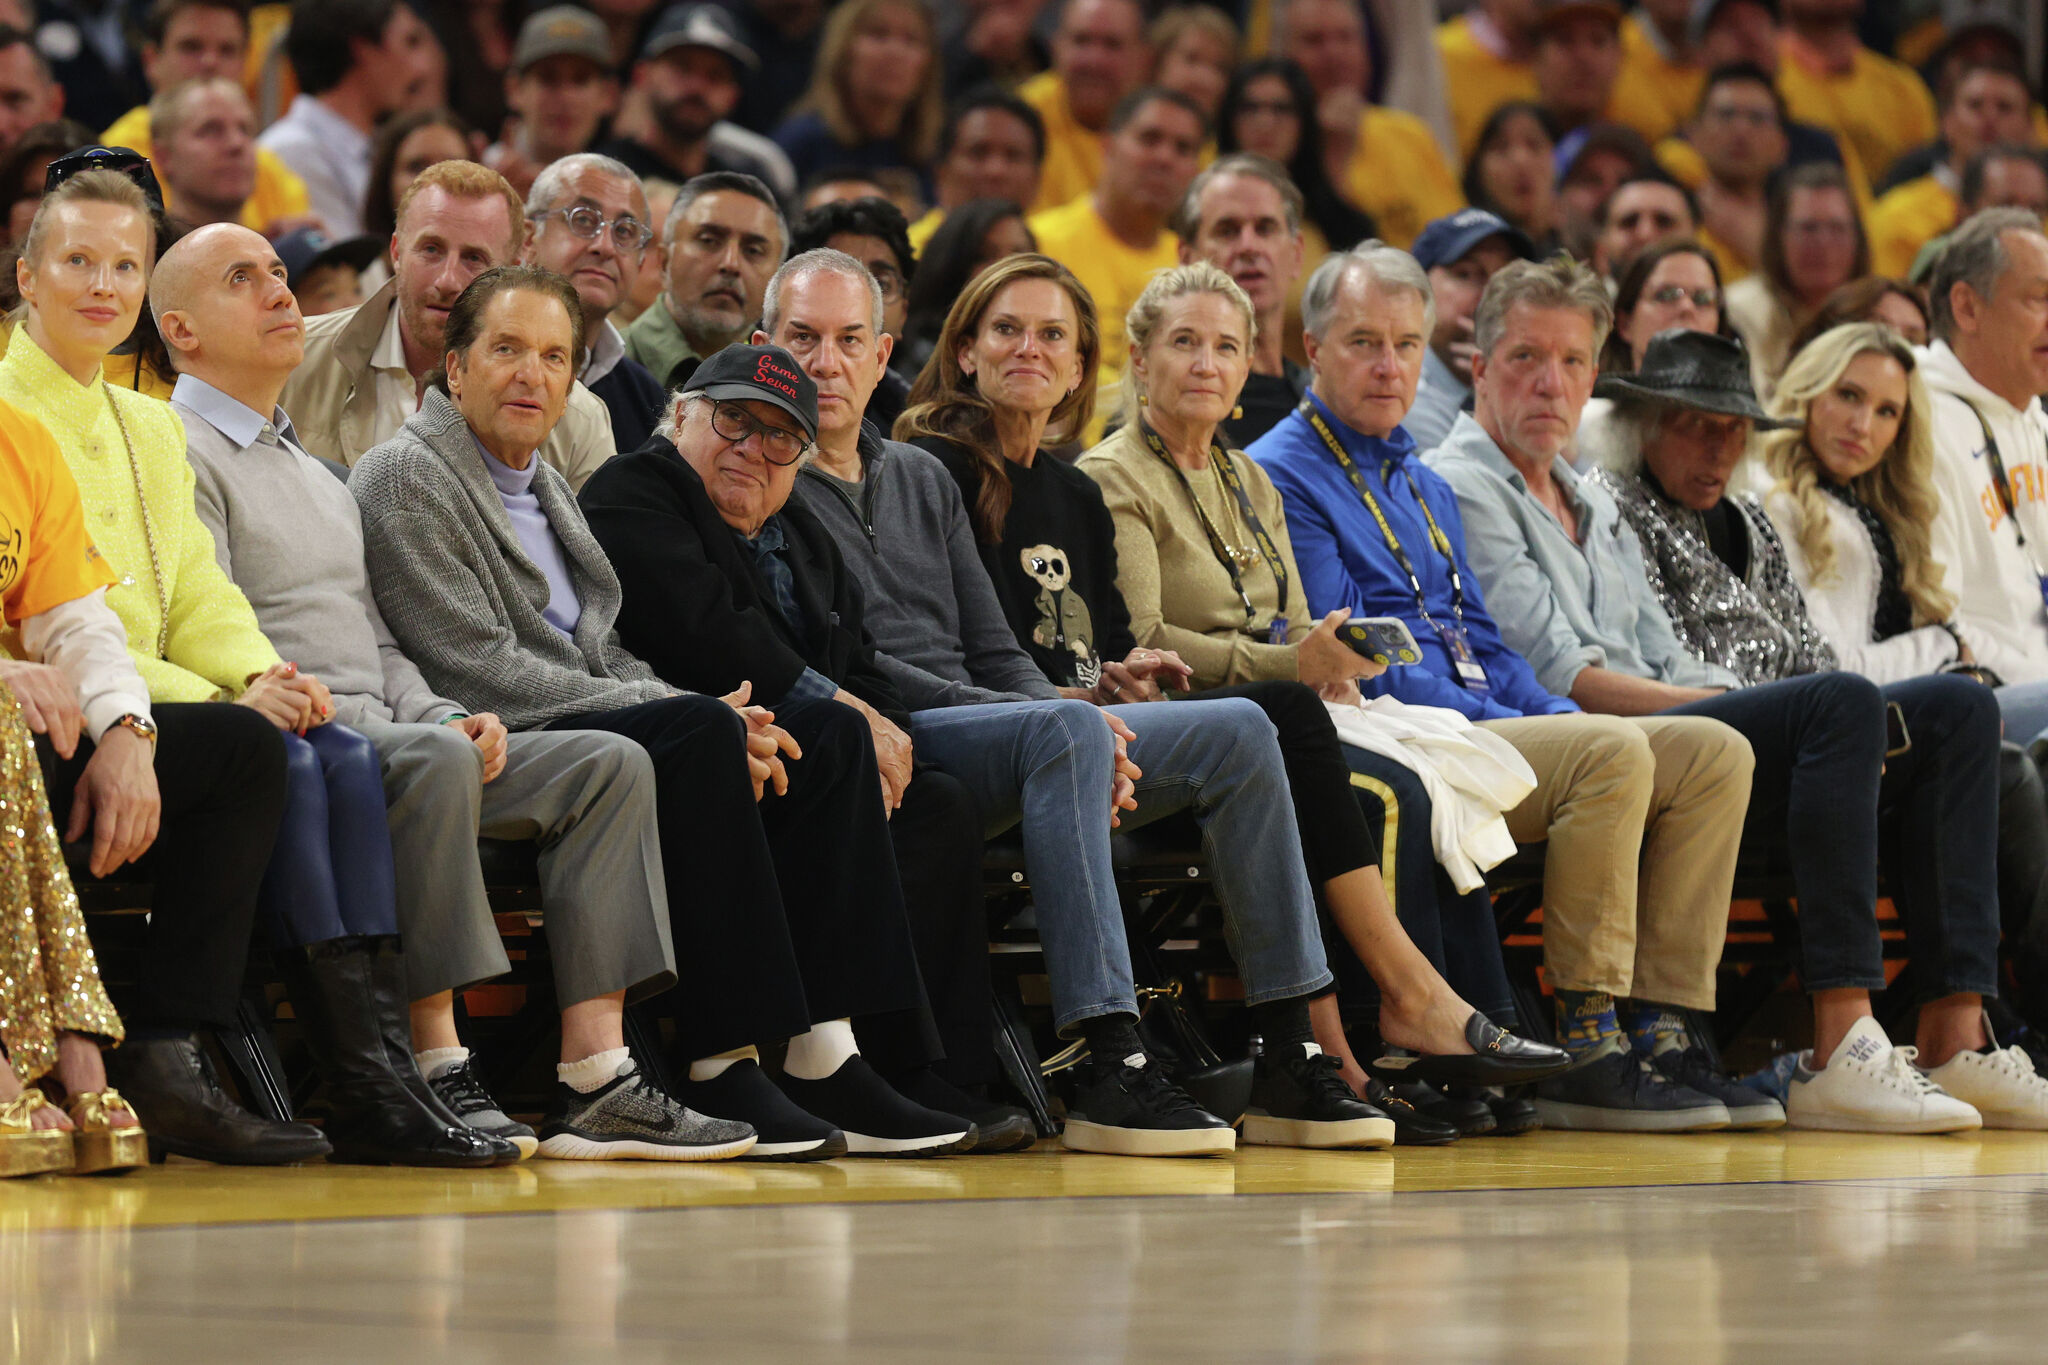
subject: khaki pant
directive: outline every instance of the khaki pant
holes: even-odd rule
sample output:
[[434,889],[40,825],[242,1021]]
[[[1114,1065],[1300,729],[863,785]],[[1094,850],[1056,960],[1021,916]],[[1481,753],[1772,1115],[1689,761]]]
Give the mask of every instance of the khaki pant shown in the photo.
[[1699,718],[1569,715],[1483,722],[1519,750],[1536,773],[1537,789],[1505,817],[1517,843],[1547,842],[1543,907],[1546,972],[1553,987],[1602,992],[1682,1007],[1712,1009],[1754,759],[1747,739],[1723,723]]

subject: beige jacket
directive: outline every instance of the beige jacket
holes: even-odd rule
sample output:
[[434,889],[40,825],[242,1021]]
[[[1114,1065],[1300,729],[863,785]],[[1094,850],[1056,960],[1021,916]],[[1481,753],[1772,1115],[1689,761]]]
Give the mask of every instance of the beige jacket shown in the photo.
[[[311,454],[351,466],[373,447],[398,435],[396,430],[376,430],[376,391],[370,361],[396,302],[396,280],[392,280],[359,307],[306,319],[305,358],[288,383],[280,400],[304,446]],[[616,453],[607,407],[579,382],[573,386],[564,415],[539,453],[578,490],[593,471]]]

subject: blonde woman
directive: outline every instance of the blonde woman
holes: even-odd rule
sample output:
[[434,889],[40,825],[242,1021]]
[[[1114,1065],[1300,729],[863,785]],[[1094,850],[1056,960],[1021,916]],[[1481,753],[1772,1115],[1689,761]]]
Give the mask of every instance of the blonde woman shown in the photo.
[[801,181],[829,167],[875,171],[903,167],[925,181],[935,154],[943,113],[935,19],[925,0],[849,0],[834,10],[824,29],[810,87],[794,113],[773,133]]

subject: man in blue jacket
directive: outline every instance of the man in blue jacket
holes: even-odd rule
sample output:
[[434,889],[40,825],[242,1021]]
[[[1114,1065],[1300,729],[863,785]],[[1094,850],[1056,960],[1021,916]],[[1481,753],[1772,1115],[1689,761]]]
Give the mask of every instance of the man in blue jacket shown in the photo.
[[[1547,842],[1544,911],[1545,968],[1556,994],[1560,1034],[1579,1065],[1538,1089],[1538,1109],[1548,1126],[1621,1131],[1677,1131],[1729,1126],[1732,1117],[1721,1098],[1653,1072],[1630,1045],[1651,1052],[1657,1031],[1676,1028],[1672,1007],[1711,1009],[1753,762],[1749,744],[1731,728],[1706,719],[1593,717],[1543,688],[1526,662],[1503,642],[1466,558],[1457,501],[1448,484],[1424,465],[1401,422],[1412,406],[1435,317],[1428,276],[1408,253],[1371,243],[1327,258],[1304,287],[1303,318],[1312,384],[1300,407],[1250,448],[1286,501],[1288,528],[1311,611],[1401,618],[1423,648],[1421,664],[1393,668],[1361,687],[1415,705],[1451,708],[1499,733],[1529,761],[1539,785],[1506,819],[1518,843]],[[1616,1002],[1631,1001],[1625,1036]]]

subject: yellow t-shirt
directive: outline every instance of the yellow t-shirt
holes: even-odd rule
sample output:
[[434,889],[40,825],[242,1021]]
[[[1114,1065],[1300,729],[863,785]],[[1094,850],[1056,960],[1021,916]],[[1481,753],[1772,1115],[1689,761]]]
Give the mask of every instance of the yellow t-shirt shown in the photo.
[[1449,109],[1461,160],[1469,161],[1488,117],[1500,105],[1509,101],[1537,99],[1538,88],[1530,65],[1504,60],[1483,47],[1472,33],[1466,15],[1441,23],[1435,37],[1443,68]]
[[1361,115],[1356,147],[1347,170],[1345,194],[1374,217],[1384,241],[1406,250],[1429,221],[1457,211],[1465,203],[1460,188],[1427,126],[1415,115],[1382,106],[1368,106]]
[[54,437],[43,423],[11,404],[0,401],[0,607],[9,630],[29,618],[113,584],[118,579],[87,531],[79,490]]
[[1042,253],[1067,266],[1090,293],[1096,306],[1101,342],[1096,412],[1083,437],[1086,445],[1096,444],[1121,391],[1126,352],[1124,317],[1155,272],[1178,264],[1178,238],[1163,230],[1151,246],[1135,250],[1117,238],[1096,211],[1092,194],[1085,194],[1058,208],[1031,216],[1027,221]]
[[1669,61],[1646,30],[1646,21],[1638,11],[1624,20],[1621,31],[1622,65],[1607,109],[1609,120],[1634,129],[1652,143],[1671,134],[1693,116],[1707,73],[1695,64]]
[[1788,38],[1783,48],[1777,82],[1791,118],[1827,128],[1855,150],[1865,174],[1879,182],[1899,155],[1933,140],[1938,134],[1938,119],[1933,97],[1918,74],[1904,64],[1860,48],[1849,73],[1840,76],[1819,72],[1806,65]]
[[1922,246],[1955,227],[1960,208],[1959,198],[1931,174],[1900,184],[1882,196],[1866,219],[1871,246],[1873,270],[1879,274],[1905,279]]
[[909,225],[907,232],[914,254],[921,257],[929,241],[945,218],[945,210],[935,207],[929,210],[917,220]]
[[[239,218],[242,225],[259,232],[281,219],[303,216],[310,212],[305,182],[270,150],[258,148],[255,187]],[[153,155],[147,106],[138,106],[123,115],[101,135],[104,145],[130,148],[146,156]],[[169,213],[177,215],[177,202],[168,184],[159,179]]]
[[1045,126],[1046,156],[1042,167],[1037,200],[1026,208],[1035,213],[1053,210],[1093,191],[1101,176],[1104,152],[1102,135],[1078,124],[1069,107],[1062,78],[1054,71],[1045,71],[1020,85],[1016,94],[1038,112]]

